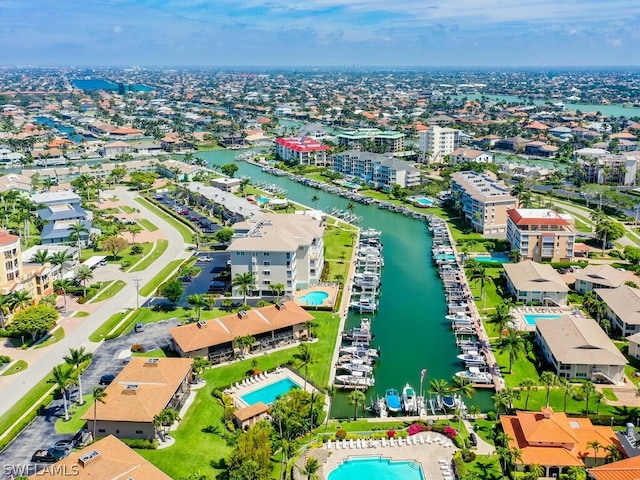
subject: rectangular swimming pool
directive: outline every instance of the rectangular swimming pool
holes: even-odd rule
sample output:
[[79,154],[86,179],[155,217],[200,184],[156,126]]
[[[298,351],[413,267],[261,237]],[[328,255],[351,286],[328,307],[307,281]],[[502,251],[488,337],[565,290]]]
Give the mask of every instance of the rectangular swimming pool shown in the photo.
[[557,319],[561,317],[561,315],[555,314],[523,314],[523,317],[527,325],[532,326],[536,326],[536,319],[543,319],[552,320]]
[[259,402],[262,402],[267,405],[272,404],[277,398],[293,389],[299,389],[302,387],[287,377],[241,396],[241,399],[249,406]]

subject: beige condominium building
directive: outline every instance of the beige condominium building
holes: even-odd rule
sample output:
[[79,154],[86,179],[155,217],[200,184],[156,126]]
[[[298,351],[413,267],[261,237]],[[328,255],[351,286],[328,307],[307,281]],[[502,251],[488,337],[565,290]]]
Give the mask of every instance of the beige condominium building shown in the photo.
[[270,285],[279,283],[285,286],[284,294],[291,295],[299,288],[305,288],[318,284],[324,263],[324,249],[323,236],[325,227],[324,220],[318,220],[308,215],[290,214],[263,214],[255,217],[248,221],[236,223],[233,227],[236,233],[232,242],[227,250],[231,255],[230,259],[232,279],[239,274],[252,273],[256,291],[259,295],[273,293]]
[[537,262],[544,261],[554,262],[571,261],[574,255],[574,246],[576,233],[574,226],[574,219],[569,215],[561,215],[551,209],[528,209],[518,208],[507,211],[507,240],[510,244],[512,249],[520,252],[523,259],[533,260]]
[[507,211],[516,207],[516,198],[511,195],[507,186],[489,175],[468,171],[454,173],[451,178],[451,186],[452,196],[456,204],[456,208],[461,208],[466,223],[471,224],[476,232],[479,232],[486,236],[498,238],[505,238],[507,229]]
[[428,163],[439,163],[443,162],[446,156],[452,154],[457,148],[459,143],[458,138],[459,131],[454,129],[434,125],[419,133],[419,148]]

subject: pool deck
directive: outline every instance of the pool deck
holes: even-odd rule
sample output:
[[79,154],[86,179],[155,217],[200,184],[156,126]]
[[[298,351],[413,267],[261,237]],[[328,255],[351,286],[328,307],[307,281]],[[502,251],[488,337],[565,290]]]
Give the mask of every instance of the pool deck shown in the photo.
[[331,471],[344,461],[356,457],[380,457],[389,459],[393,461],[406,461],[419,463],[425,480],[438,480],[451,477],[445,477],[443,464],[451,470],[453,455],[457,449],[450,439],[441,434],[433,432],[423,432],[410,437],[413,441],[421,438],[425,441],[416,445],[407,445],[405,438],[402,445],[398,445],[398,441],[394,439],[394,446],[390,445],[389,440],[385,440],[387,446],[382,446],[381,440],[367,440],[361,441],[361,448],[357,448],[357,441],[353,441],[354,445],[351,449],[351,442],[346,440],[347,448],[342,448],[342,441],[340,448],[336,448],[336,442],[332,440],[330,449],[326,441],[323,447],[311,453],[319,459],[322,466],[320,479],[326,479]]
[[531,332],[536,330],[536,326],[528,324],[524,316],[527,315],[538,315],[542,317],[549,315],[572,315],[581,316],[584,314],[579,310],[568,306],[566,307],[524,307],[512,308],[510,312],[514,319],[514,322],[518,330]]
[[[323,283],[316,286],[297,291],[294,297],[294,301],[303,308],[310,309],[320,308],[324,310],[333,310],[335,305],[339,288],[337,284],[331,283]],[[299,299],[312,292],[323,292],[328,294],[328,297],[323,301],[321,305],[309,305],[303,302],[300,302]]]
[[[235,408],[244,408],[248,406],[241,397],[250,393],[286,378],[288,378],[298,385],[302,389],[305,385],[304,379],[292,371],[286,368],[279,368],[274,371],[268,372],[266,378],[264,374],[252,377],[244,383],[240,382],[237,383],[226,392],[232,396]],[[310,393],[317,391],[311,384],[307,382],[306,391]]]

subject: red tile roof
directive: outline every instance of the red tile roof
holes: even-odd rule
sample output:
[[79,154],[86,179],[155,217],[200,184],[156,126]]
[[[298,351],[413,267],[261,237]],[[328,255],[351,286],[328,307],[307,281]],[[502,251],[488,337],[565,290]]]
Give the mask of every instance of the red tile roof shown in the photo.
[[9,233],[5,230],[0,230],[0,245],[9,245],[14,243],[19,242],[19,237],[15,235],[13,235]]
[[293,138],[286,138],[280,137],[275,140],[281,146],[297,152],[326,151],[332,150],[328,145],[324,145],[313,139],[309,137]]
[[512,209],[507,211],[507,214],[512,221],[518,226],[523,225],[571,225],[568,221],[563,218],[559,216],[548,217],[544,216],[536,217],[524,217],[519,211],[519,209]]

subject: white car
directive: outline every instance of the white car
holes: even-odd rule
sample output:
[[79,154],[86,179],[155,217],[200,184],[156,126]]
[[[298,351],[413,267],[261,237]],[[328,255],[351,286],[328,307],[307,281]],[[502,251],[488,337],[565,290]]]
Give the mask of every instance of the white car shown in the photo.
[[199,257],[199,259],[198,260],[202,262],[211,262],[213,258],[206,256],[203,257]]

